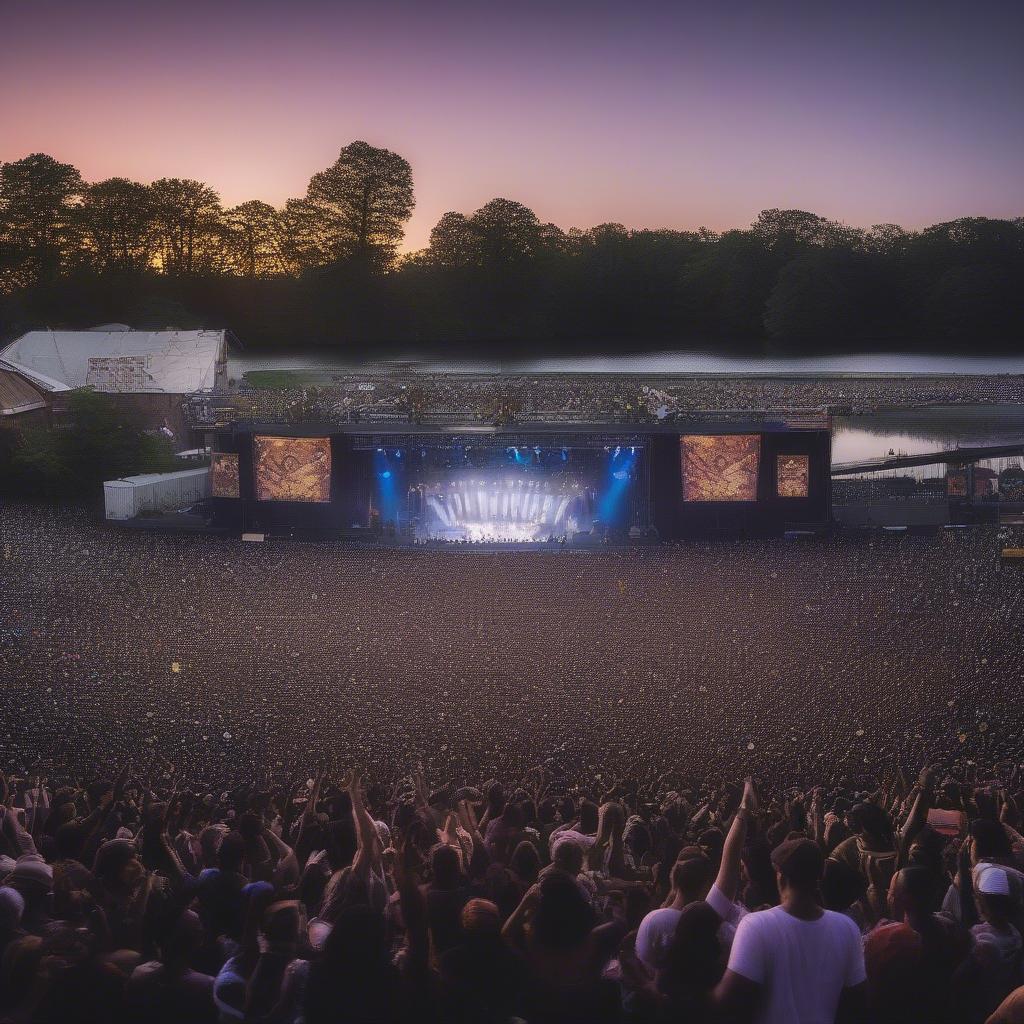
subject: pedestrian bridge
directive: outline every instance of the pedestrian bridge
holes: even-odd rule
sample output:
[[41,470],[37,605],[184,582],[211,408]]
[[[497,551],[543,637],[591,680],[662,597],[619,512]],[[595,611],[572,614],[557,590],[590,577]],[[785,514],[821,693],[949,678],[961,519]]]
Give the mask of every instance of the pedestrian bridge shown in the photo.
[[858,462],[832,463],[831,472],[832,477],[930,465],[943,464],[965,465],[991,459],[1024,454],[1024,441],[1010,444],[964,447],[910,455],[892,455]]

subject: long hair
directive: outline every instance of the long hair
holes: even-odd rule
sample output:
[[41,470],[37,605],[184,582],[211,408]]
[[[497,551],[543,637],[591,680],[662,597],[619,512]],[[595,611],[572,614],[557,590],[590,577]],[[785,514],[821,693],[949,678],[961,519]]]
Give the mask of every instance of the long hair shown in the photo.
[[625,814],[621,805],[610,800],[601,806],[599,813],[597,837],[589,852],[587,865],[593,870],[600,870],[604,868],[607,854],[610,866],[613,859],[622,861],[622,836],[625,824]]
[[667,953],[663,975],[663,984],[670,994],[678,996],[684,992],[691,996],[702,996],[717,984],[723,973],[722,947],[718,935],[720,920],[714,910],[703,900],[687,905],[681,912],[672,943]]

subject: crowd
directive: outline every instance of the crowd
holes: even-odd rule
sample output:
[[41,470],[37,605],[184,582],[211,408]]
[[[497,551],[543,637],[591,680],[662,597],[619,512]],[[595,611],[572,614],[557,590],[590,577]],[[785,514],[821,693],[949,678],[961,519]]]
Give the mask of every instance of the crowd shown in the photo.
[[[513,1021],[829,1021],[1024,1021],[1020,984],[1023,875],[1020,680],[1024,674],[1024,576],[998,554],[1020,537],[985,527],[926,536],[845,534],[803,542],[748,539],[620,549],[517,551],[382,549],[116,531],[71,511],[0,506],[0,804],[0,1021]],[[733,782],[753,773],[760,792]]]
[[473,422],[505,424],[515,422],[671,422],[695,413],[841,410],[863,413],[886,408],[981,405],[1024,402],[1024,377],[1018,375],[829,377],[825,376],[708,376],[576,373],[532,375],[392,371],[326,375],[316,387],[275,389],[249,386],[243,378],[221,396],[197,396],[185,404],[196,425],[214,422],[229,408],[231,417],[263,421],[372,422]]
[[228,787],[261,767],[281,775],[300,769],[313,746],[329,758],[352,758],[380,776],[412,759],[434,774],[475,776],[483,767],[509,780],[542,761],[569,780],[629,769],[654,778],[673,770],[756,774],[767,783],[844,784],[871,765],[972,759],[986,771],[1020,756],[1019,681],[1024,675],[1024,575],[998,557],[1002,546],[1022,546],[1011,528],[979,527],[930,535],[842,533],[810,540],[742,539],[655,546],[476,550],[474,546],[387,548],[276,540],[259,545],[223,537],[118,530],[75,512],[10,504],[0,507],[0,768],[18,773],[75,774],[95,768],[116,776],[121,763],[148,761]]
[[881,773],[865,791],[820,787],[757,792],[755,785],[610,777],[565,790],[538,768],[518,786],[491,780],[444,780],[432,791],[418,770],[385,786],[354,771],[271,785],[262,774],[225,792],[195,779],[153,785],[144,766],[126,766],[117,777],[0,777],[0,1020],[5,1024],[229,1024],[395,1024],[406,1021],[494,1024],[655,1024],[716,1022],[914,1024],[1014,1024],[1024,1020],[1024,852],[1018,775],[985,785],[925,768],[913,783],[900,771]]

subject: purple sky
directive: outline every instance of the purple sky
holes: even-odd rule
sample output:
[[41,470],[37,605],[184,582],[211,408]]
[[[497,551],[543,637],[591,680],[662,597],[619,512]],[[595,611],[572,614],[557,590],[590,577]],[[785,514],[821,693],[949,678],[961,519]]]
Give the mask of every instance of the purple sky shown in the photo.
[[198,177],[219,190],[228,205],[256,197],[275,203],[304,192],[311,174],[332,162],[342,145],[357,138],[395,150],[412,162],[418,202],[405,247],[418,248],[446,209],[470,212],[495,195],[520,200],[563,228],[618,221],[628,225],[718,229],[749,224],[761,208],[796,206],[862,226],[890,220],[914,227],[962,215],[1024,215],[1024,5],[1017,3],[663,3],[625,2],[474,3],[223,0],[0,2],[0,161],[42,151],[77,165],[89,181],[120,174],[146,182],[161,176]]

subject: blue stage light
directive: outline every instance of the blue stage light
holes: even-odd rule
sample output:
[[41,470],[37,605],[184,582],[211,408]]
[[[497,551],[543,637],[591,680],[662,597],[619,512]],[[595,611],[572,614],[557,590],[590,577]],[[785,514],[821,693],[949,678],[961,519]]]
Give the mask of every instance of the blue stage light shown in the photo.
[[609,470],[608,483],[598,499],[598,517],[608,527],[623,526],[628,509],[627,497],[629,492],[631,475],[636,459],[635,453],[624,454],[620,445],[610,455],[608,464]]

